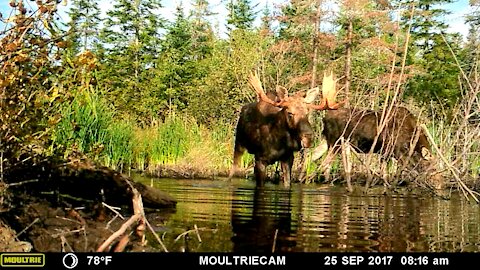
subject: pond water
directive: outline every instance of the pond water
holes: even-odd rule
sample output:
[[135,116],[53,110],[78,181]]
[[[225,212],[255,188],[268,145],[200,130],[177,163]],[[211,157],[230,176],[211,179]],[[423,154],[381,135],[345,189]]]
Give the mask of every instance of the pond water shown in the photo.
[[[136,176],[137,181],[149,184],[174,196],[178,201],[176,209],[165,214],[162,219],[150,220],[169,251],[215,252],[358,252],[380,251],[385,252],[480,252],[480,207],[475,203],[469,202],[460,195],[452,194],[450,201],[429,195],[413,195],[394,193],[387,195],[379,194],[348,193],[344,188],[327,185],[313,184],[295,184],[288,190],[279,185],[269,184],[262,188],[256,188],[254,181],[240,179],[228,180],[206,180],[150,179]],[[155,246],[155,240],[151,238],[150,243]]]

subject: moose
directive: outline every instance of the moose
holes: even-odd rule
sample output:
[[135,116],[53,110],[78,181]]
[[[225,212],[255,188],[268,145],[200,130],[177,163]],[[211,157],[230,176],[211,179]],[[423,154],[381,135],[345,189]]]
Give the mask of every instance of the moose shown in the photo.
[[233,162],[229,177],[233,176],[237,170],[241,157],[246,150],[255,157],[254,174],[257,186],[263,186],[266,179],[266,167],[280,160],[284,187],[290,186],[294,153],[302,148],[308,148],[312,146],[313,131],[308,119],[308,113],[312,110],[335,110],[341,105],[335,102],[336,93],[331,83],[333,74],[331,72],[329,76],[324,75],[324,82],[322,86],[322,100],[320,104],[313,104],[319,92],[318,87],[306,91],[300,91],[290,96],[284,87],[277,87],[276,95],[264,92],[261,82],[256,75],[250,74],[249,81],[260,100],[249,104],[242,107],[236,129]]
[[[403,166],[412,168],[414,165],[418,165],[420,170],[426,171],[432,168],[436,164],[435,160],[431,154],[431,146],[422,128],[417,125],[417,119],[407,108],[400,106],[393,106],[390,114],[385,114],[384,127],[378,135],[377,134],[382,116],[382,111],[377,111],[364,109],[348,108],[343,108],[333,111],[327,111],[323,120],[324,127],[322,133],[326,140],[330,150],[324,162],[325,175],[328,179],[330,165],[335,153],[338,153],[341,149],[339,142],[341,138],[349,142],[352,147],[357,151],[365,153],[370,152],[374,142],[373,153],[382,154],[384,158],[393,157]],[[438,189],[442,182],[441,176],[437,173],[431,180],[433,185]]]

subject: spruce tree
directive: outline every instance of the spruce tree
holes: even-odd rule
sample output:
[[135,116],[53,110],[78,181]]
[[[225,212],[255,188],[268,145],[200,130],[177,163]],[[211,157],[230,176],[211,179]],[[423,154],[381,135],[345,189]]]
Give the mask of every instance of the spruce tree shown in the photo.
[[71,44],[71,50],[74,55],[82,51],[93,50],[98,43],[99,30],[99,25],[101,21],[100,16],[100,11],[96,0],[73,0],[71,9],[67,13],[70,17],[70,21],[68,24],[70,31],[69,41]]
[[247,30],[252,29],[254,21],[256,17],[256,13],[254,9],[258,4],[252,6],[251,1],[249,0],[231,0],[227,5],[228,12],[227,21],[227,28],[231,31],[237,29]]
[[183,6],[179,4],[176,9],[175,18],[172,24],[167,27],[167,31],[163,40],[157,67],[157,75],[158,85],[160,89],[159,94],[161,99],[166,101],[166,108],[170,109],[184,109],[187,103],[185,90],[187,85],[194,79],[195,54],[193,53],[192,24],[190,20],[185,16]]
[[210,55],[212,50],[212,43],[214,39],[214,33],[209,21],[210,17],[215,14],[210,10],[209,4],[207,0],[194,0],[192,10],[190,14],[190,18],[192,23],[191,35],[192,41],[191,39],[192,44],[194,57],[198,60],[204,59]]
[[119,110],[139,116],[139,121],[156,114],[154,107],[148,104],[156,104],[154,91],[158,91],[152,83],[151,69],[155,64],[160,51],[160,32],[165,21],[158,14],[161,7],[159,0],[115,0],[113,8],[107,12],[107,16],[102,30],[101,37],[105,50],[103,61],[104,65],[100,75],[104,78],[105,88],[112,90],[108,93],[115,97],[111,99]]
[[411,23],[411,38],[407,61],[407,65],[412,65],[416,68],[412,78],[407,85],[406,94],[421,103],[429,103],[433,101],[444,106],[452,106],[460,96],[460,89],[458,83],[459,70],[452,54],[448,47],[449,45],[457,56],[461,53],[459,49],[461,40],[458,34],[446,33],[448,26],[443,20],[444,16],[450,13],[441,6],[445,4],[451,3],[455,0],[420,0],[414,3],[414,12],[410,22],[412,2],[409,0],[404,2],[405,12],[402,18],[402,24],[406,30]]

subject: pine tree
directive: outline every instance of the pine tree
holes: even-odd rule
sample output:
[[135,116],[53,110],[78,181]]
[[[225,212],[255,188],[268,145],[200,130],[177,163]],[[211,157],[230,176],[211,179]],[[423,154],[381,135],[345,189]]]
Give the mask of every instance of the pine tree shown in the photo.
[[[339,17],[336,22],[340,26],[339,39],[344,41],[340,48],[339,53],[344,55],[345,94],[349,96],[350,86],[353,82],[353,76],[368,79],[375,81],[383,81],[379,77],[384,76],[388,72],[391,65],[391,57],[395,52],[390,51],[391,45],[389,37],[393,35],[392,31],[387,29],[393,29],[391,20],[388,11],[389,3],[386,1],[374,0],[345,0],[341,2]],[[374,85],[370,88],[378,88],[378,85]],[[363,89],[366,85],[362,81]]]
[[[434,36],[438,34],[438,32],[445,32],[448,26],[442,19],[442,18],[451,13],[443,8],[442,5],[448,4],[453,2],[456,0],[420,0],[412,2],[412,0],[401,0],[400,5],[405,9],[401,22],[405,30],[411,22],[411,34],[412,43],[416,48],[415,53],[423,54],[432,49],[432,39],[436,39]],[[414,14],[410,23],[410,13],[412,3],[414,6]]]
[[277,82],[283,85],[293,82],[296,84],[287,86],[294,88],[311,86],[317,83],[317,70],[321,70],[325,63],[324,60],[329,58],[334,46],[333,38],[331,34],[325,33],[320,31],[323,16],[322,1],[316,0],[293,0],[281,7],[281,13],[279,17],[279,27],[277,43],[274,48],[278,46],[283,47],[281,50],[274,50],[277,55],[273,56],[273,60],[279,68],[278,72],[287,72],[290,74],[282,74],[278,77],[285,81]]
[[212,50],[212,43],[214,39],[214,33],[209,21],[209,17],[215,14],[211,11],[207,0],[196,0],[192,3],[193,7],[190,16],[192,23],[192,46],[194,57],[199,60],[205,58],[209,56]]
[[161,8],[160,0],[116,0],[112,10],[107,11],[107,18],[105,21],[105,27],[102,34],[103,40],[107,45],[108,51],[111,56],[121,56],[133,60],[132,72],[137,79],[141,70],[151,64],[153,59],[159,52],[159,31],[162,27],[164,22],[155,12]]
[[164,23],[163,19],[157,14],[161,6],[159,0],[116,0],[112,9],[108,11],[101,37],[105,50],[103,60],[104,64],[100,74],[106,84],[105,88],[110,89],[109,94],[115,97],[111,99],[119,110],[137,115],[140,122],[144,118],[148,118],[152,115],[156,115],[155,106],[150,105],[156,103],[153,84],[151,82],[152,78],[150,69],[154,67],[160,51],[160,32]]
[[414,3],[415,7],[411,22],[410,19],[412,2],[409,0],[404,3],[406,12],[402,18],[402,23],[405,29],[411,24],[411,45],[408,52],[407,65],[414,65],[416,68],[415,76],[407,83],[406,95],[415,98],[418,102],[429,103],[433,101],[444,106],[451,106],[455,104],[461,93],[458,83],[459,70],[448,46],[450,46],[456,55],[460,55],[460,41],[459,34],[445,33],[448,26],[441,18],[450,13],[441,6],[454,1],[452,0],[420,0]]
[[231,0],[227,5],[228,12],[227,23],[227,28],[231,31],[237,29],[247,30],[252,29],[254,21],[256,17],[256,12],[254,12],[254,8],[259,4],[252,6],[250,0]]
[[167,101],[168,109],[184,109],[187,103],[185,89],[188,83],[191,83],[194,77],[195,54],[193,53],[192,22],[185,17],[184,10],[182,5],[177,5],[174,22],[167,28],[167,32],[162,42],[162,47],[157,67],[157,79],[159,80],[160,92],[160,98]]
[[68,24],[70,28],[69,32],[70,32],[71,51],[76,54],[82,51],[93,50],[98,43],[98,39],[99,33],[98,29],[101,21],[100,16],[100,11],[96,0],[72,0],[72,8],[67,13],[70,17],[71,20]]
[[478,72],[480,63],[480,0],[474,1],[470,1],[470,5],[472,8],[472,12],[467,15],[466,21],[469,25],[469,29],[466,43],[464,47],[465,59],[463,60],[467,74],[471,76],[478,76]]
[[265,32],[266,33],[270,33],[272,30],[272,16],[268,1],[266,1],[265,4],[265,6],[262,13],[261,21],[261,25],[260,27],[261,31]]

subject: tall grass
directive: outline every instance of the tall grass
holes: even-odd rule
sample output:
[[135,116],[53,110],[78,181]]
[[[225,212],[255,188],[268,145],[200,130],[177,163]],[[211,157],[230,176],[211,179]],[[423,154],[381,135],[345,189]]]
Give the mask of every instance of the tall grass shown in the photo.
[[81,88],[75,94],[72,102],[64,105],[62,112],[62,119],[57,126],[52,139],[54,148],[63,152],[65,157],[77,152],[85,155],[107,166],[117,169],[121,169],[125,166],[130,166],[132,162],[132,151],[133,125],[126,120],[120,121],[115,120],[115,111],[91,88]]
[[198,139],[198,127],[195,122],[189,119],[176,116],[176,114],[168,115],[164,122],[154,127],[153,138],[147,148],[149,159],[149,163],[157,165],[174,164],[181,158],[184,157],[188,150],[188,145],[189,141]]
[[97,148],[102,148],[107,139],[108,130],[113,121],[113,113],[101,100],[96,94],[85,89],[86,90],[77,92],[72,102],[64,105],[61,111],[62,119],[57,126],[52,139],[54,145],[59,147],[65,150],[65,155],[69,155],[73,151],[78,151],[84,153],[96,153]]
[[[178,171],[179,175],[208,177],[216,175],[226,175],[232,163],[233,141],[234,127],[227,123],[219,122],[209,126],[198,123],[194,117],[173,113],[169,115],[162,121],[158,121],[147,127],[138,127],[134,121],[127,119],[121,119],[105,100],[92,91],[83,90],[76,93],[73,101],[62,109],[63,118],[59,123],[52,138],[54,148],[63,152],[65,157],[80,153],[89,157],[101,164],[122,171],[133,169],[158,173],[167,168],[171,171]],[[245,154],[242,162],[245,167],[250,167],[253,161],[253,157]]]

